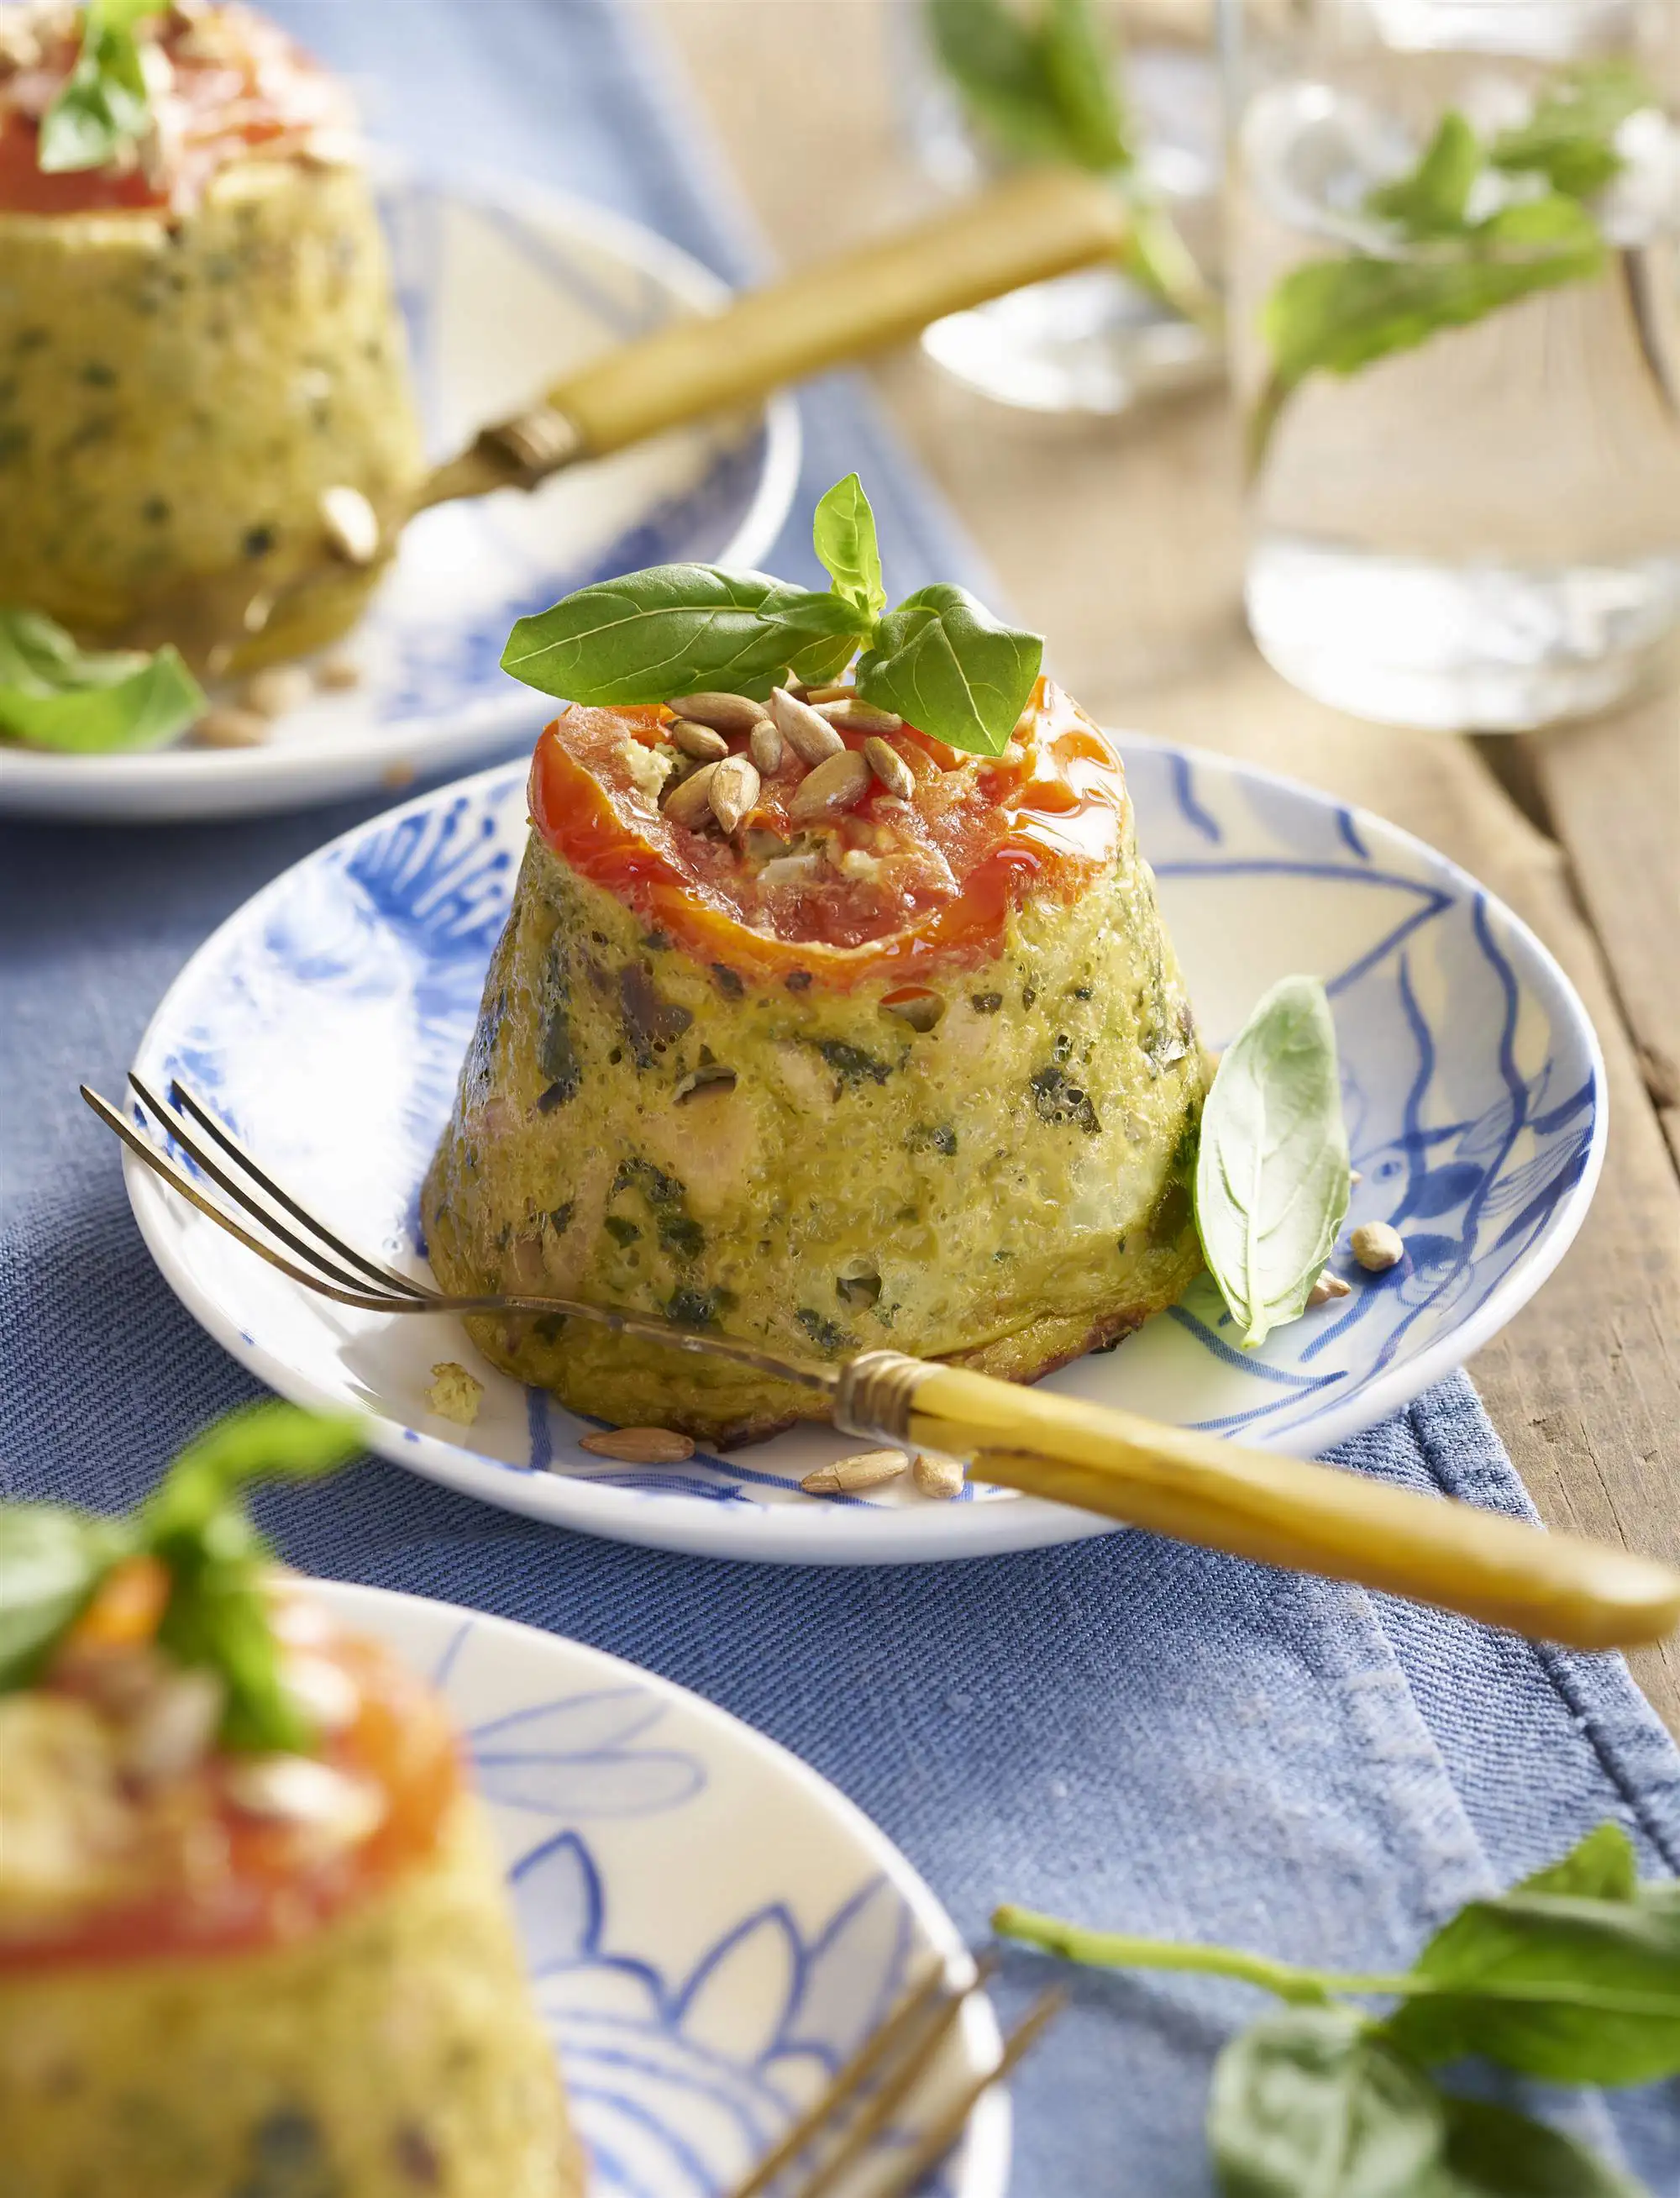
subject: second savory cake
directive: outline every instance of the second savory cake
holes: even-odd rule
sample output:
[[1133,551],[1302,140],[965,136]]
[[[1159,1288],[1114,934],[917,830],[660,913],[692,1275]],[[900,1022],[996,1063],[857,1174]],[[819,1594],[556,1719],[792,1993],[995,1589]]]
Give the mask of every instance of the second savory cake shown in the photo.
[[[863,726],[838,726],[852,764],[825,763],[833,802],[787,743],[775,768],[742,775],[752,800],[732,834],[669,791],[695,765],[672,744],[666,708],[566,709],[538,741],[531,779],[532,836],[450,1123],[424,1187],[421,1208],[433,1270],[450,1291],[551,1291],[706,1324],[789,1355],[831,1358],[885,1346],[1026,1381],[1122,1335],[1179,1295],[1200,1265],[1189,1189],[1206,1073],[1188,999],[1135,839],[1122,762],[1108,738],[1053,684],[1041,681],[1008,749],[998,758],[959,754],[904,725],[889,732],[882,768],[866,768]],[[573,1320],[473,1319],[468,1326],[491,1360],[585,1415],[673,1427],[718,1445],[760,1437],[822,1407],[820,1398],[767,1377]]]

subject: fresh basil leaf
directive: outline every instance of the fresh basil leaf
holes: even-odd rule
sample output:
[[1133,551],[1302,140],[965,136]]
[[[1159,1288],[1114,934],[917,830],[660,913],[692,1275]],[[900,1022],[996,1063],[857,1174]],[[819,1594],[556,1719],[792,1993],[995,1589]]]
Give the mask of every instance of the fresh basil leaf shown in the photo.
[[698,563],[660,566],[584,588],[544,612],[518,620],[502,657],[503,667],[528,685],[578,704],[608,706],[655,703],[703,689],[721,689],[762,699],[788,676],[793,660],[814,643],[859,634],[857,609],[838,595],[804,591],[759,573],[729,573]]
[[1639,1893],[1636,1855],[1627,1835],[1618,1824],[1607,1821],[1596,1827],[1560,1860],[1522,1879],[1511,1889],[1515,1892],[1556,1894],[1619,1901],[1632,1901]]
[[848,632],[837,637],[809,643],[789,659],[788,676],[809,687],[823,686],[840,679],[857,650],[859,636]]
[[1624,165],[1613,141],[1619,127],[1633,113],[1660,103],[1660,96],[1637,71],[1626,63],[1612,61],[1586,67],[1559,80],[1542,95],[1527,120],[1497,136],[1489,154],[1493,166],[1508,172],[1543,175],[1553,190],[1578,200],[1608,184]]
[[813,543],[817,555],[831,579],[834,592],[857,608],[863,630],[866,631],[887,608],[875,517],[857,474],[854,472],[829,489],[817,503],[813,520]]
[[215,1555],[235,1555],[260,1546],[235,1501],[247,1485],[258,1480],[317,1478],[338,1468],[364,1445],[360,1423],[348,1416],[316,1414],[276,1400],[265,1400],[228,1414],[181,1451],[137,1519],[142,1545],[167,1559],[171,1546],[189,1542],[213,1544]]
[[1564,2132],[1504,2107],[1449,2095],[1443,2099],[1446,2124],[1444,2158],[1434,2176],[1422,2185],[1419,2198],[1647,2198],[1642,2187],[1609,2166],[1602,2157]]
[[1561,2083],[1635,2085],[1680,2073],[1680,1907],[1518,1891],[1467,1905],[1429,1941],[1410,1972],[1434,1989],[1407,2000],[1384,2024],[1385,2032],[1419,2060],[1437,2063],[1474,2052],[1522,2073]]
[[858,695],[955,748],[985,754],[1002,753],[1037,681],[1042,660],[1043,637],[999,625],[964,589],[937,583],[916,591],[878,621],[872,644],[859,660],[856,678]]
[[44,173],[100,169],[145,134],[151,123],[150,99],[133,26],[145,16],[161,11],[165,0],[90,0],[84,16],[82,44],[72,73],[43,116],[38,138],[38,165]]
[[1429,147],[1412,172],[1369,192],[1364,202],[1368,210],[1398,224],[1410,238],[1421,239],[1462,231],[1470,190],[1482,166],[1481,148],[1473,129],[1462,115],[1450,109],[1443,117]]
[[1044,73],[1055,96],[1067,151],[1078,163],[1102,173],[1129,167],[1132,159],[1127,123],[1116,89],[1118,56],[1099,23],[1090,0],[1043,0],[1039,36]]
[[0,735],[61,752],[91,753],[150,748],[177,735],[204,711],[206,697],[172,646],[149,656],[140,651],[89,652],[80,650],[69,633],[44,614],[15,606],[0,606]]
[[34,1679],[60,1637],[78,1615],[109,1567],[125,1550],[127,1538],[118,1523],[52,1504],[21,1503],[0,1505],[0,1693],[27,1685]]
[[1257,1346],[1275,1327],[1299,1317],[1340,1229],[1349,1198],[1349,1153],[1340,1102],[1334,1028],[1322,985],[1316,978],[1292,975],[1267,991],[1222,1058],[1202,1112],[1195,1195],[1196,1219],[1206,1265],[1241,1333],[1244,1347]]
[[1351,2009],[1326,2007],[1289,2009],[1259,2021],[1226,2046],[1216,2066],[1208,2114],[1209,2143],[1223,2198],[1414,2198],[1435,2188],[1428,2178],[1441,2160],[1445,2141],[1445,2114],[1441,2096],[1426,2073],[1400,2055]]
[[974,122],[1001,151],[1026,160],[1068,158],[1067,132],[1039,32],[1000,0],[927,0],[927,18],[935,52],[962,95]]

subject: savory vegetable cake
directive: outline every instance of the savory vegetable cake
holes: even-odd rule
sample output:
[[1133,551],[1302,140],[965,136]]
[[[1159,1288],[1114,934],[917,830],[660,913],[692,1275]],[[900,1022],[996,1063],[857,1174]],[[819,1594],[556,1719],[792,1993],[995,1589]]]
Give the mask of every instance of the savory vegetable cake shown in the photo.
[[[246,663],[260,660],[268,609],[297,573],[318,563],[324,530],[360,556],[369,524],[404,509],[423,458],[382,236],[344,90],[274,26],[240,6],[130,9],[109,33],[74,8],[9,8],[0,37],[0,599],[50,614],[85,640],[178,643],[201,660],[231,632]],[[78,147],[64,98],[111,38],[126,41],[142,76],[129,132],[110,128]],[[358,614],[374,567],[341,557],[282,637],[288,650],[329,639]],[[122,67],[111,61],[91,90],[127,114]]]
[[440,1702],[380,1644],[340,1631],[302,1584],[268,1570],[225,1487],[251,1461],[297,1470],[299,1415],[271,1406],[225,1425],[184,1456],[154,1503],[131,1522],[99,1521],[46,1506],[0,1506],[9,1603],[0,1659],[0,2182],[7,2198],[228,2198],[234,2193],[356,2193],[356,2198],[569,2198],[581,2185],[554,2061],[526,1983],[498,1865]]
[[[1026,1381],[1117,1339],[1179,1295],[1200,1265],[1189,1191],[1206,1067],[1148,867],[1137,855],[1122,761],[1108,738],[1055,684],[1041,680],[1001,755],[964,754],[841,691],[832,704],[709,695],[663,707],[566,707],[538,741],[529,787],[533,829],[449,1124],[424,1186],[421,1211],[433,1271],[451,1292],[548,1291],[663,1314],[793,1355],[831,1359],[881,1345]],[[550,1317],[468,1321],[489,1358],[588,1416],[671,1427],[719,1445],[767,1435],[822,1402],[770,1377]]]

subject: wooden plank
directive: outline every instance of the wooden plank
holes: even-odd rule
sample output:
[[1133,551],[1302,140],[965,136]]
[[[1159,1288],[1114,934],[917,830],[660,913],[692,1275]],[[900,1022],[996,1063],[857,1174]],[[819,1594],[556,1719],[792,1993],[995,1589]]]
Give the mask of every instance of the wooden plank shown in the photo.
[[[1232,420],[1219,399],[1191,399],[1129,421],[1096,423],[1013,414],[966,395],[911,352],[885,360],[874,371],[888,405],[992,563],[1012,608],[1049,634],[1056,672],[1101,717],[1240,756],[1325,788],[1417,832],[1483,879],[1545,939],[1578,988],[1604,1043],[1613,1132],[1602,1188],[1579,1239],[1557,1274],[1471,1369],[1514,1459],[1546,1518],[1680,1559],[1680,1189],[1634,1044],[1662,1044],[1661,962],[1626,957],[1621,939],[1652,920],[1643,895],[1673,874],[1676,808],[1629,783],[1613,724],[1549,740],[1522,764],[1553,806],[1567,800],[1595,858],[1582,898],[1616,944],[1613,980],[1572,883],[1564,851],[1512,799],[1469,741],[1367,726],[1300,697],[1262,665],[1245,637],[1240,602],[1242,519]],[[658,18],[684,57],[755,213],[781,256],[805,259],[906,217],[926,201],[891,100],[894,62],[886,8],[875,0],[835,8],[821,0],[664,0]],[[1680,1654],[1667,1648],[1634,1660],[1642,1681],[1671,1726],[1680,1731]],[[1631,803],[1656,848],[1645,881],[1615,877],[1614,834]]]

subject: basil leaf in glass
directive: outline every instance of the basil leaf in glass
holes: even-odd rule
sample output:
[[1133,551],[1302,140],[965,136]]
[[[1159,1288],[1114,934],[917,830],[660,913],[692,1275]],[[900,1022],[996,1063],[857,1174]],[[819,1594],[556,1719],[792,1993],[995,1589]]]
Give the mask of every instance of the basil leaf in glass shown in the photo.
[[1427,2076],[1380,2037],[1352,2009],[1328,2007],[1289,2009],[1260,2021],[1227,2045],[1216,2064],[1206,2128],[1220,2192],[1231,2198],[1405,2198],[1436,2189],[1430,2178],[1443,2156],[1446,2131],[1442,2098]]
[[1419,238],[1452,234],[1463,230],[1470,190],[1482,166],[1482,152],[1474,131],[1462,115],[1450,109],[1443,116],[1433,142],[1412,173],[1369,192],[1365,201],[1367,210],[1397,223],[1410,237]]
[[1130,167],[1133,156],[1128,125],[1117,91],[1118,55],[1097,20],[1090,0],[1043,0],[1039,36],[1044,73],[1055,96],[1067,151],[1076,162],[1102,173]]
[[15,607],[0,607],[0,736],[61,753],[112,753],[153,748],[180,735],[206,707],[203,691],[172,646],[150,655],[138,651],[84,652],[63,629],[41,613]]
[[1602,189],[1620,170],[1624,163],[1614,141],[1620,125],[1635,112],[1660,104],[1660,95],[1638,71],[1625,62],[1612,61],[1586,67],[1561,78],[1544,91],[1526,120],[1496,136],[1489,154],[1493,166],[1507,172],[1542,175],[1554,191],[1579,199]]
[[854,472],[830,488],[818,502],[813,518],[813,544],[817,558],[830,575],[834,591],[855,608],[862,629],[866,631],[887,607],[874,515],[858,475]]
[[606,707],[652,704],[706,689],[764,699],[811,644],[858,635],[861,617],[855,607],[836,594],[808,592],[759,573],[728,573],[699,563],[661,566],[586,587],[552,608],[516,622],[501,660],[504,669],[529,686],[577,703]]
[[1043,637],[1001,625],[966,590],[937,583],[916,591],[877,623],[872,644],[859,660],[856,677],[858,695],[953,747],[983,754],[1001,754],[1032,691],[1042,662]]
[[935,53],[958,89],[975,122],[1002,151],[1026,160],[1067,157],[1067,137],[1058,95],[1038,27],[998,0],[927,0],[927,19]]
[[1206,1265],[1248,1348],[1259,1345],[1273,1328],[1297,1318],[1336,1240],[1348,1204],[1350,1162],[1340,1099],[1334,1025],[1322,986],[1316,978],[1292,975],[1268,991],[1224,1054],[1202,1113],[1195,1193],[1196,1219]]
[[164,0],[90,0],[84,14],[82,44],[70,75],[43,116],[38,138],[38,166],[44,173],[78,172],[102,168],[145,135],[151,125],[150,99],[134,26],[145,16],[163,11]]
[[0,1693],[27,1685],[36,1678],[55,1646],[81,1611],[108,1569],[125,1550],[125,1537],[116,1523],[49,1503],[20,1503],[0,1506]]
[[1446,2120],[1444,2158],[1420,2198],[1647,2198],[1643,2187],[1621,2174],[1591,2150],[1562,2131],[1509,2108],[1483,2101],[1447,2095],[1442,2099]]

